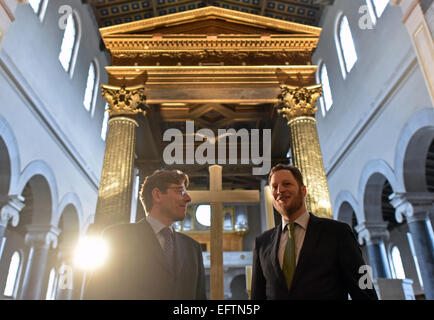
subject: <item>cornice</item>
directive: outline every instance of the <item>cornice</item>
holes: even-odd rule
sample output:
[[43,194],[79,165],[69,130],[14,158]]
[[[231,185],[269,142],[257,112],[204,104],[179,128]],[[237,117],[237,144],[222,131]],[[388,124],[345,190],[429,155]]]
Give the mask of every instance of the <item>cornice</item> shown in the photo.
[[318,38],[300,37],[282,37],[276,38],[263,38],[259,37],[255,39],[249,38],[217,38],[212,39],[208,38],[194,38],[190,37],[174,38],[165,38],[157,39],[145,37],[141,38],[108,38],[104,39],[105,45],[113,54],[117,54],[128,51],[163,51],[167,50],[176,51],[215,50],[232,51],[244,50],[259,51],[302,51],[306,50],[310,51],[314,50],[318,42]]

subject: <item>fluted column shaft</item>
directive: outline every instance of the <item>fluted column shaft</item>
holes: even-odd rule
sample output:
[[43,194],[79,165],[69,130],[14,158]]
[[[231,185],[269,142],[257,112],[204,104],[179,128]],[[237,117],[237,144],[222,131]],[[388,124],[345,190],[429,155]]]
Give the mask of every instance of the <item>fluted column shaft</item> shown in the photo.
[[60,230],[52,226],[38,226],[32,225],[28,227],[28,233],[26,234],[25,241],[28,246],[28,256],[20,298],[22,300],[40,300],[45,298],[44,295],[48,279],[47,266],[49,251],[51,247],[55,248],[57,245],[57,238],[60,232]]
[[142,85],[134,87],[119,87],[103,85],[102,94],[108,102],[110,117],[103,166],[98,194],[98,199],[93,228],[94,232],[98,232],[113,224],[130,222],[130,216],[133,185],[134,161],[136,137],[136,128],[138,124],[132,117],[136,114],[140,113],[147,114],[138,107],[144,105],[146,98],[144,94],[145,89]]
[[294,165],[298,167],[302,173],[308,189],[306,200],[308,210],[322,217],[332,218],[331,208],[327,183],[321,151],[319,143],[319,139],[316,127],[316,120],[312,117],[301,116],[288,121],[291,138],[291,152]]
[[110,119],[109,124],[103,167],[98,195],[98,200],[95,219],[96,226],[103,228],[106,226],[120,222],[129,222],[130,216],[134,162],[134,158],[137,122],[133,119],[121,116]]
[[282,114],[287,119],[291,137],[290,141],[293,164],[300,169],[305,183],[308,190],[306,199],[307,209],[316,215],[321,217],[332,218],[333,216],[323,161],[314,115],[317,109],[315,106],[317,100],[321,94],[321,85],[317,85],[312,87],[296,88],[288,86],[281,86],[282,93],[281,100],[283,107],[278,112]]

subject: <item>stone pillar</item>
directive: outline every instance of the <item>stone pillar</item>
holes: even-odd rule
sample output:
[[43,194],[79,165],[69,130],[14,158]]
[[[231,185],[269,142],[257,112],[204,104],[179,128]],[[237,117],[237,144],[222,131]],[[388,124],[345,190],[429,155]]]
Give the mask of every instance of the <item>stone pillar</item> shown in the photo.
[[73,268],[72,259],[72,251],[73,249],[69,246],[64,246],[60,245],[58,249],[58,253],[57,258],[58,264],[56,268],[57,273],[58,277],[55,298],[57,300],[69,300],[73,299],[73,291],[78,289],[75,286],[75,273]]
[[423,74],[432,103],[434,105],[434,48],[432,32],[427,21],[427,12],[434,12],[434,3],[426,0],[392,0],[391,5],[400,6],[404,16],[402,21],[404,24],[409,34],[416,52],[419,64]]
[[384,241],[389,239],[389,233],[387,229],[387,222],[382,221],[373,223],[371,222],[363,222],[355,227],[358,234],[359,242],[362,245],[365,241],[366,243],[369,259],[369,263],[373,270],[373,279],[381,278],[385,278],[387,279],[391,278],[391,274],[390,267],[388,262],[386,250],[384,245]]
[[272,201],[272,196],[267,180],[263,179],[261,181],[260,205],[261,215],[261,233],[274,227],[275,226],[274,215],[274,211]]
[[433,210],[434,198],[434,193],[393,193],[389,198],[391,203],[395,209],[395,214],[397,222],[402,222],[405,216],[414,243],[414,247],[419,265],[423,283],[426,299],[434,300],[434,238],[432,226],[429,217],[430,212]]
[[91,227],[93,231],[98,232],[110,225],[123,222],[130,223],[132,191],[133,189],[133,182],[134,160],[136,137],[136,128],[139,124],[131,117],[140,112],[144,112],[138,106],[145,103],[144,86],[127,88],[119,87],[103,86],[103,95],[108,102],[110,115],[104,160],[98,195],[98,199],[94,225]]
[[10,26],[15,20],[14,11],[15,13],[16,8],[19,4],[23,4],[26,3],[26,0],[11,0],[7,1],[0,1],[0,50],[1,48],[2,41]]
[[45,291],[47,288],[48,277],[47,268],[47,261],[50,248],[56,248],[58,236],[60,234],[60,230],[53,226],[31,225],[27,227],[28,232],[25,237],[25,241],[28,246],[28,256],[27,263],[24,274],[24,278],[20,298],[22,300],[38,300],[45,299]]
[[291,137],[290,141],[292,157],[295,166],[299,168],[303,175],[304,181],[308,190],[306,200],[308,210],[320,217],[333,218],[325,171],[316,126],[316,120],[314,116],[317,109],[315,105],[322,92],[321,85],[299,88],[282,85],[280,98],[283,106],[278,112],[287,119]]

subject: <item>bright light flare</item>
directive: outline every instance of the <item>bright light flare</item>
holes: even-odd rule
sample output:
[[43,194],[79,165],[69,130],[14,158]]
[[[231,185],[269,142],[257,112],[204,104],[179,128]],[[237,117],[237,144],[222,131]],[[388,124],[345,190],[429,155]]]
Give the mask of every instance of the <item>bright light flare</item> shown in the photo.
[[75,265],[81,269],[86,270],[91,270],[96,269],[100,267],[106,262],[108,255],[109,251],[108,247],[107,242],[100,237],[94,237],[87,236],[81,239],[80,239],[74,253],[74,261]]

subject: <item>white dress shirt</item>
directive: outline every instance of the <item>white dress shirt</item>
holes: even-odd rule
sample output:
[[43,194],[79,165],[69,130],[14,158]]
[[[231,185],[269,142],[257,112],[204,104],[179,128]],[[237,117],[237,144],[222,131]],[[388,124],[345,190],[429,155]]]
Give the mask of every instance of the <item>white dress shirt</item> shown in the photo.
[[[295,225],[295,238],[296,260],[296,265],[298,262],[300,251],[303,245],[307,227],[310,218],[309,214],[306,210],[305,213],[300,216],[294,221]],[[289,222],[282,217],[282,233],[280,239],[278,254],[278,258],[280,267],[282,268],[283,262],[284,253],[287,241],[289,237],[289,230],[284,228]]]

